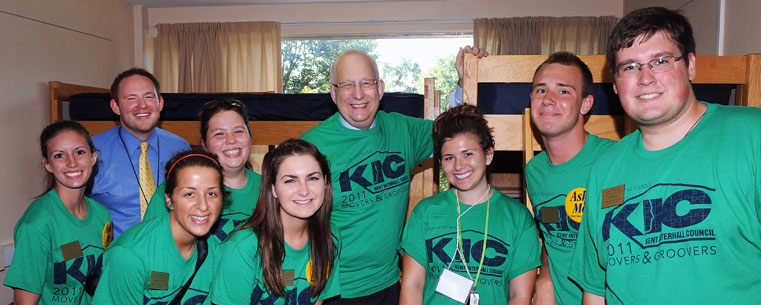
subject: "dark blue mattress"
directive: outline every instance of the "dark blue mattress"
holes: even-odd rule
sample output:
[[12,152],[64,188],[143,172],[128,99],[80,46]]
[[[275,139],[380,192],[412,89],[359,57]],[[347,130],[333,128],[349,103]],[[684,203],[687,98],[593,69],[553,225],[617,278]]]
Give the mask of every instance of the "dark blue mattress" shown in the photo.
[[[525,108],[530,108],[530,101],[531,83],[480,83],[478,89],[478,104],[482,109],[484,113],[491,114],[522,114]],[[612,84],[608,83],[602,84],[594,84],[593,93],[595,100],[594,105],[590,111],[590,114],[597,115],[622,115],[624,112],[620,104],[618,97],[613,90]],[[697,100],[727,105],[730,104],[730,98],[735,85],[698,84],[693,86]]]
[[[187,94],[163,93],[165,103],[160,120],[178,121],[185,120],[197,120],[198,111],[203,103],[212,99],[229,98],[241,100],[246,104],[250,118],[255,121],[322,121],[338,111],[329,94],[249,94],[239,93],[217,94]],[[479,105],[486,114],[522,114],[524,109],[530,107],[529,95],[531,90],[530,83],[480,83],[479,88]],[[117,116],[112,112],[109,105],[110,95],[106,93],[88,93],[71,96],[69,103],[69,115],[72,120],[118,120]],[[401,93],[385,93],[381,102],[380,109],[389,112],[395,112],[415,117],[424,117],[424,96],[419,94]],[[613,91],[612,84],[595,84],[593,93],[595,102],[590,114],[598,115],[607,114],[619,115],[624,114],[617,95]],[[730,99],[734,85],[692,85],[698,100],[727,105],[731,104]]]
[[[240,100],[246,104],[250,119],[256,121],[321,121],[336,113],[337,109],[329,94],[249,94],[239,93],[217,94],[190,94],[162,93],[165,103],[161,116],[161,120],[177,121],[188,120],[198,120],[198,113],[202,104],[212,99],[230,98]],[[119,120],[109,107],[110,97],[109,93],[87,93],[71,96],[69,103],[69,115],[71,120]],[[419,94],[399,93],[385,93],[379,108],[387,112],[396,112],[415,117],[424,117],[424,96]]]

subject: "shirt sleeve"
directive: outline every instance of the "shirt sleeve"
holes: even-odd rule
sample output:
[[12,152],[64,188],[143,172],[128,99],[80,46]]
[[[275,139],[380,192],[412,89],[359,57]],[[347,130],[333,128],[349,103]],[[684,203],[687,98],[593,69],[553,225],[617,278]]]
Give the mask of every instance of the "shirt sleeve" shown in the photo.
[[[215,254],[214,261],[214,274],[212,281],[210,292],[210,298],[213,304],[250,304],[254,288],[257,284],[253,281],[255,277],[261,277],[261,273],[258,263],[258,256],[253,256],[254,252],[246,251],[247,247],[240,246],[236,243],[227,242],[223,244],[219,251]],[[236,234],[242,234],[245,233],[241,231]]]
[[601,204],[599,196],[598,195],[602,192],[593,188],[595,181],[591,174],[588,184],[587,196],[576,245],[569,273],[569,278],[575,282],[585,291],[601,296],[605,296],[605,269],[601,266],[599,258],[601,254],[599,251],[599,233],[602,229],[597,226],[597,217]]
[[415,148],[415,164],[426,160],[432,157],[433,149],[433,120],[414,119],[413,124],[416,126],[411,126],[411,130],[417,131],[413,139],[414,139],[413,147]]
[[517,223],[520,224],[517,229],[517,234],[514,243],[515,245],[512,260],[508,274],[508,278],[512,279],[524,273],[541,265],[541,246],[536,227],[527,208],[521,207],[520,212]]
[[142,221],[145,221],[157,218],[166,215],[168,212],[167,208],[164,194],[165,192],[166,182],[162,182],[159,186],[155,191],[151,198],[148,206],[145,213]]
[[463,101],[463,91],[462,87],[456,85],[455,90],[456,91],[451,92],[449,96],[449,109],[462,105]]
[[47,268],[51,267],[52,263],[51,242],[48,235],[43,234],[34,226],[24,223],[19,226],[15,233],[14,240],[16,244],[14,257],[4,283],[7,287],[22,289],[37,294],[41,294],[45,281],[45,277],[47,273]]
[[[340,261],[338,255],[334,259],[333,267],[330,273],[328,279],[323,290],[318,297],[317,300],[323,300],[334,297],[340,295],[340,284],[338,279],[340,270]],[[335,244],[338,248],[339,255],[340,257],[340,243],[336,242]]]
[[145,270],[141,267],[144,265],[140,258],[131,250],[120,246],[116,246],[107,250],[104,256],[104,270],[97,287],[92,304],[142,304],[143,302],[147,276]]
[[413,210],[406,224],[404,229],[400,246],[402,250],[416,261],[422,266],[426,266],[428,259],[424,238],[425,234],[424,229],[424,225],[422,217],[422,210],[420,202]]

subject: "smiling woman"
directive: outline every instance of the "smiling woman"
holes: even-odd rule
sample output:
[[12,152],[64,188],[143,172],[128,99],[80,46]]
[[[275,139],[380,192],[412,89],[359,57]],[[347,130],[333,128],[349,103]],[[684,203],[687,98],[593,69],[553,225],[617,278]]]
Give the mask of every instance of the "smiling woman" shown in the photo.
[[[238,100],[232,99],[219,99],[206,102],[202,107],[199,112],[202,147],[208,152],[215,155],[218,159],[223,172],[223,180],[225,191],[229,192],[228,200],[224,203],[219,223],[210,241],[216,243],[223,241],[231,231],[251,215],[258,199],[261,176],[250,169],[249,158],[251,147],[251,132],[249,128],[247,110],[245,104]],[[165,216],[168,212],[163,192],[166,188],[166,183],[162,183],[154,194],[143,218],[147,220]]]
[[[524,205],[502,194],[489,185],[486,176],[486,169],[493,159],[494,141],[490,129],[479,108],[471,105],[461,105],[441,114],[434,122],[434,156],[440,159],[442,168],[453,189],[422,200],[413,210],[404,230],[401,247],[404,251],[402,286],[400,304],[408,305],[416,304],[530,304],[540,255],[539,240],[532,217]],[[486,252],[491,253],[489,259],[485,260]]]
[[90,182],[97,155],[88,132],[80,124],[70,121],[63,121],[52,124],[45,128],[40,136],[40,144],[43,164],[48,173],[48,189],[32,203],[18,222],[14,230],[15,255],[3,285],[14,289],[14,303],[19,305],[34,304],[90,304],[92,290],[85,294],[85,279],[100,275],[100,267],[94,262],[100,262],[104,251],[112,239],[110,214],[104,207],[84,195],[86,187]]
[[169,213],[151,220],[142,222],[129,229],[116,241],[105,255],[103,275],[93,301],[94,304],[144,304],[144,300],[149,300],[149,304],[166,304],[178,301],[182,304],[189,300],[195,304],[209,304],[208,295],[212,273],[212,263],[206,256],[213,256],[216,250],[216,243],[206,243],[206,237],[216,222],[220,214],[222,203],[226,196],[222,182],[222,168],[215,156],[203,151],[186,151],[176,155],[167,164],[166,186],[164,197]]
[[259,200],[252,216],[222,244],[216,264],[215,277],[212,282],[211,301],[217,304],[285,304],[286,299],[296,297],[298,304],[322,304],[322,300],[339,295],[337,259],[339,248],[337,238],[331,233],[330,218],[332,202],[332,188],[327,159],[311,144],[303,140],[289,139],[282,143],[274,150],[265,155],[262,165],[262,182]]

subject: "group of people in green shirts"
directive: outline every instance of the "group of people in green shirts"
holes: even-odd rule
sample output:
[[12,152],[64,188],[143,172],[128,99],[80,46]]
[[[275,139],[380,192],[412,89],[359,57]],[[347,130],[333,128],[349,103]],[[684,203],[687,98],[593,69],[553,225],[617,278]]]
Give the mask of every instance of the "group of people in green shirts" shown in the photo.
[[[374,60],[361,51],[349,50],[338,56],[332,65],[330,95],[340,111],[296,139],[287,140],[263,157],[261,176],[252,171],[248,162],[251,138],[245,106],[236,100],[215,100],[203,105],[200,115],[203,149],[180,152],[165,164],[166,180],[155,191],[143,220],[113,241],[111,218],[107,210],[85,195],[98,155],[86,129],[74,122],[56,122],[45,128],[40,137],[42,162],[49,173],[48,190],[31,204],[14,229],[17,251],[4,284],[14,289],[15,304],[424,304],[671,304],[756,303],[761,293],[761,110],[702,103],[695,98],[690,82],[696,75],[695,45],[690,24],[681,14],[664,8],[645,8],[628,13],[615,27],[608,42],[607,63],[624,110],[640,127],[617,143],[585,132],[584,121],[594,103],[591,72],[584,62],[569,52],[554,53],[535,70],[531,94],[531,119],[541,137],[544,150],[526,167],[526,181],[535,216],[522,204],[490,187],[486,174],[495,154],[491,129],[479,108],[469,105],[455,106],[432,122],[377,110],[385,89]],[[433,154],[453,188],[420,201],[405,222],[412,168]],[[466,47],[462,53],[489,56],[482,49]]]

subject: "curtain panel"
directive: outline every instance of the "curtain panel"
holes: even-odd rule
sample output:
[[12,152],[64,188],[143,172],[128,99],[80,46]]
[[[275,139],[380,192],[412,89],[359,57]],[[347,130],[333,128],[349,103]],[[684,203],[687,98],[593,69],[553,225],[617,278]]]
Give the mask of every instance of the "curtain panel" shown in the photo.
[[155,44],[155,52],[154,71],[162,86],[162,91],[184,93],[223,92],[282,92],[280,41],[280,22],[235,22],[233,23],[205,23],[157,24],[158,35]]
[[474,20],[474,44],[485,49],[491,54],[533,55],[538,54],[549,54],[559,51],[569,51],[579,55],[586,55],[605,54],[608,36],[619,19],[614,16],[602,16],[600,17],[524,17],[502,18],[480,18]]

